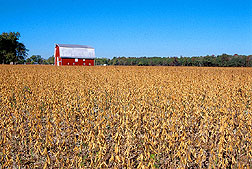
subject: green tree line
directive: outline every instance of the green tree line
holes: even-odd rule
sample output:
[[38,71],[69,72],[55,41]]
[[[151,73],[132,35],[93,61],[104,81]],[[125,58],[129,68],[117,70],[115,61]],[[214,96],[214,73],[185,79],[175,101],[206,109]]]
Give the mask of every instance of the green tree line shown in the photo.
[[52,64],[50,65],[54,64],[54,56],[52,56],[47,59],[42,58],[40,55],[32,55],[32,56],[26,59],[25,62],[27,64]]
[[134,57],[114,57],[113,59],[101,58],[97,58],[96,61],[96,65],[115,65],[136,66],[197,66],[218,67],[252,67],[252,55],[239,55],[237,54],[233,55],[223,54],[222,55],[212,56],[206,55],[208,56],[187,57]]

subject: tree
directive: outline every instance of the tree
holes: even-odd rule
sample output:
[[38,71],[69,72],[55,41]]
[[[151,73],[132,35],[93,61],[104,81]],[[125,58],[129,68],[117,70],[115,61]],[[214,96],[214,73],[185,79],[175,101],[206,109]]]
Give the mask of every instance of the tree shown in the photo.
[[17,53],[16,58],[16,62],[20,61],[20,62],[24,63],[25,56],[26,58],[28,53],[28,51],[23,43],[18,43],[18,45],[16,49],[16,55]]
[[24,60],[28,53],[28,49],[26,49],[25,45],[22,43],[18,41],[20,37],[20,33],[18,32],[13,32],[7,33],[5,32],[0,35],[0,63],[9,63],[11,62],[16,63],[24,61]]
[[54,64],[55,60],[53,59],[55,59],[54,55],[52,56],[47,59],[47,63],[50,64]]
[[215,61],[216,60],[214,56],[210,56],[208,55],[204,57],[203,58],[203,65],[206,66],[216,66]]
[[44,59],[39,55],[32,55],[32,56],[26,60],[27,62],[28,60],[29,59],[29,61],[33,64],[37,64],[35,63],[40,64],[42,64]]
[[222,55],[218,55],[217,57],[217,61],[219,65],[219,66],[226,67],[228,66],[228,63],[231,57],[231,56],[224,53]]
[[31,58],[27,58],[26,61],[26,63],[31,63],[32,59],[31,61]]

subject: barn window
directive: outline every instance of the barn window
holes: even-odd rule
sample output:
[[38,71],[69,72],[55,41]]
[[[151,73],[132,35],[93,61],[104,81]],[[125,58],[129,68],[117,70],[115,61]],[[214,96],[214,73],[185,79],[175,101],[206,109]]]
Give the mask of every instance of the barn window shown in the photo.
[[91,64],[92,63],[89,63],[89,67]]
[[68,65],[70,64],[68,63],[67,63]]
[[85,62],[85,59],[82,60]]
[[85,63],[82,64],[85,65]]
[[75,65],[75,63],[72,64]]
[[79,59],[75,58],[75,62],[78,62],[78,60]]

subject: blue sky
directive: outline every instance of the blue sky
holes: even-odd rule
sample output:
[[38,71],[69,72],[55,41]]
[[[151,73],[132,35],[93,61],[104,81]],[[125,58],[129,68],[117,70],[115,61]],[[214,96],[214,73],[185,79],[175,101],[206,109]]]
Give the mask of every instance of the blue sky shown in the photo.
[[233,54],[252,54],[252,0],[155,0],[116,0],[70,0],[72,1],[60,0],[51,1],[43,0],[24,0],[20,1],[10,0],[0,0],[1,7],[0,14],[0,33],[4,32],[17,31],[21,33],[20,41],[24,43],[29,50],[29,56],[35,54],[47,58],[53,55],[55,43],[75,44],[88,45],[96,48],[96,57],[104,57],[111,58],[115,56],[159,56],[163,57],[170,56],[195,56],[211,54],[220,54],[224,53]]

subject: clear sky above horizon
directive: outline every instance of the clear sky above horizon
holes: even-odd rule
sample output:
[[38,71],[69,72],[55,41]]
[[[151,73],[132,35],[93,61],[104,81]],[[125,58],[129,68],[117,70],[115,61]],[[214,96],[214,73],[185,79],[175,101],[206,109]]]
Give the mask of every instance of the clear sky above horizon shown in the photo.
[[1,7],[0,14],[0,33],[13,31],[21,33],[20,41],[24,43],[29,50],[29,56],[34,55],[40,55],[44,58],[48,58],[54,54],[54,43],[65,44],[75,44],[88,45],[95,48],[97,57],[104,57],[111,58],[115,56],[134,56],[138,57],[143,56],[158,56],[162,57],[171,56],[185,56],[216,55],[224,53],[233,54],[252,54],[252,0],[171,0],[120,0],[122,1],[110,0],[105,1],[99,0],[57,0],[53,1],[45,0],[25,0],[21,1],[15,0],[0,0]]

